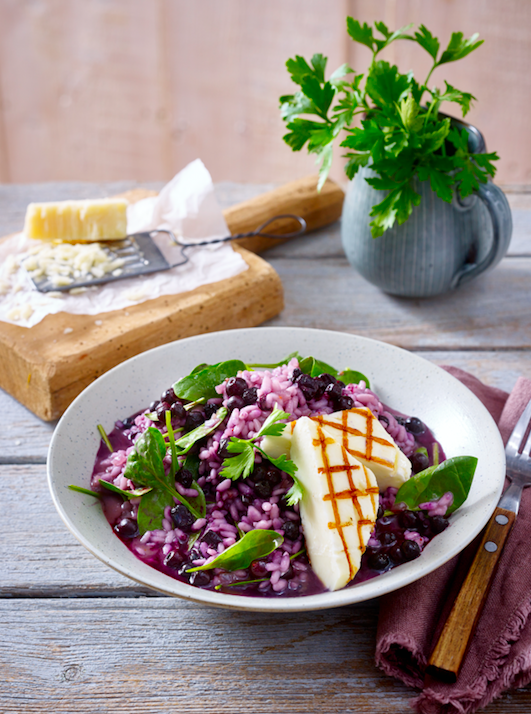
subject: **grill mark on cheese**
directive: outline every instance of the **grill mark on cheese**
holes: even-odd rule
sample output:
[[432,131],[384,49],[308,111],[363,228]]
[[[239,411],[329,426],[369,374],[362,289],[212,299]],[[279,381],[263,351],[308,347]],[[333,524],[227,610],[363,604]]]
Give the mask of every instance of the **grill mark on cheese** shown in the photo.
[[[375,443],[392,448],[392,444],[385,439],[374,435],[372,429],[372,422],[373,416],[369,409],[354,408],[342,411],[342,423],[332,422],[326,420],[326,416],[320,415],[310,418],[323,426],[342,432],[342,443],[348,453],[357,458],[362,458],[381,465],[390,467],[394,467],[395,460],[386,459],[373,455],[373,443]],[[356,429],[347,425],[349,411],[365,417],[366,427],[366,434]],[[363,437],[365,440],[365,452],[353,449],[348,446],[348,435]]]
[[342,524],[340,518],[337,500],[335,496],[333,478],[326,447],[332,440],[326,437],[321,426],[317,424],[317,429],[318,439],[313,442],[315,446],[320,446],[323,463],[323,467],[319,470],[325,474],[334,517],[334,523],[328,522],[329,529],[336,529],[340,538],[349,569],[349,582],[354,576],[356,571],[353,566],[343,531],[343,528],[348,524]]
[[[319,473],[325,474],[329,492],[323,497],[323,501],[331,501],[335,522],[328,522],[328,528],[337,530],[349,568],[349,581],[353,579],[356,573],[357,569],[352,562],[343,530],[347,527],[353,526],[355,522],[351,519],[343,523],[340,518],[338,500],[349,499],[358,515],[357,528],[359,547],[363,555],[365,548],[362,531],[363,526],[374,525],[374,520],[364,518],[362,508],[357,498],[370,495],[373,512],[375,511],[374,493],[378,494],[378,488],[370,486],[367,470],[364,465],[350,464],[347,454],[349,451],[342,443],[341,448],[344,463],[339,465],[331,466],[329,462],[326,446],[335,441],[324,435],[322,426],[319,422],[317,426],[318,439],[313,439],[313,445],[320,448],[324,467],[317,468]],[[347,490],[335,492],[333,474],[346,472],[349,486]],[[356,488],[353,478],[353,472],[359,469],[363,469],[367,489],[363,490]]]

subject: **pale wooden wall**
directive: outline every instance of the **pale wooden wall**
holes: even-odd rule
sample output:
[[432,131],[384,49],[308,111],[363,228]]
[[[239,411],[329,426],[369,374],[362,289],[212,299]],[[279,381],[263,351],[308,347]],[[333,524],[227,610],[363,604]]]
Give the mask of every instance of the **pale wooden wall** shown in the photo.
[[[190,160],[201,156],[216,181],[282,182],[314,171],[313,158],[294,153],[282,142],[283,126],[278,114],[278,97],[292,88],[283,63],[296,53],[308,56],[318,51],[328,54],[330,70],[347,60],[360,72],[366,65],[369,51],[354,46],[345,32],[345,16],[350,14],[365,22],[381,18],[390,26],[423,22],[445,41],[452,31],[479,32],[486,44],[467,59],[434,73],[434,82],[446,80],[476,95],[479,101],[469,116],[485,133],[489,147],[501,155],[497,180],[506,184],[531,183],[531,143],[528,139],[528,115],[531,108],[531,2],[521,0],[0,0],[0,182],[28,182],[54,180],[167,180]],[[389,50],[388,57],[403,69],[425,72],[428,65],[420,48],[404,42]],[[342,180],[343,176],[339,161],[332,174]]]

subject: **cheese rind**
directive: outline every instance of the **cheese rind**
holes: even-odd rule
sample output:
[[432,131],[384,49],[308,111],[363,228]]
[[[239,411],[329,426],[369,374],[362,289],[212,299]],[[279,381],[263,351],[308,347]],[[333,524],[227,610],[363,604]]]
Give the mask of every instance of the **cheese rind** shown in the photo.
[[303,485],[304,493],[299,505],[308,554],[313,570],[326,587],[332,591],[342,588],[353,579],[360,566],[361,559],[376,520],[378,505],[378,485],[372,472],[347,452],[341,444],[330,437],[316,421],[306,417],[298,419],[294,428],[291,446],[291,457],[298,467],[297,477]]
[[125,199],[106,199],[70,201],[42,203],[32,203],[28,205],[26,213],[24,231],[27,237],[42,240],[58,240],[66,242],[76,242],[80,241],[89,242],[120,239],[127,235],[127,221],[126,210],[129,202]]

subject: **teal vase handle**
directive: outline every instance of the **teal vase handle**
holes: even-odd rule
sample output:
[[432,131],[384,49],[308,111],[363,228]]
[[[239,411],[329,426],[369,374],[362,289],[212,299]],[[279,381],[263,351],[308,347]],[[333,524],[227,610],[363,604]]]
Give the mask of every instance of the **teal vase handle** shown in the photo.
[[[498,186],[489,181],[480,185],[479,189],[475,194],[484,203],[488,210],[492,223],[493,230],[492,235],[492,243],[486,256],[478,263],[467,263],[455,275],[452,282],[452,287],[455,288],[465,283],[498,264],[504,256],[508,248],[512,233],[512,220],[511,211],[506,196]],[[479,238],[484,239],[484,235]]]

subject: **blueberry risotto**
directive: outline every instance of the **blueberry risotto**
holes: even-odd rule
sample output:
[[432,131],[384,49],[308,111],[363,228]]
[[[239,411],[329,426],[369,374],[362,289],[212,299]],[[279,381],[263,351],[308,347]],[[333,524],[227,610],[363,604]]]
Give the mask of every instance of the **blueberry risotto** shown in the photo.
[[238,360],[200,366],[169,388],[143,412],[120,420],[108,435],[99,427],[102,438],[91,480],[91,491],[72,487],[99,497],[105,515],[116,536],[141,560],[169,576],[201,588],[249,596],[289,597],[313,594],[359,583],[419,557],[428,542],[449,526],[448,516],[467,498],[477,459],[465,456],[446,460],[442,449],[427,426],[417,416],[405,416],[382,404],[363,375],[348,369],[340,372],[319,360],[292,355],[277,365],[247,365]]

